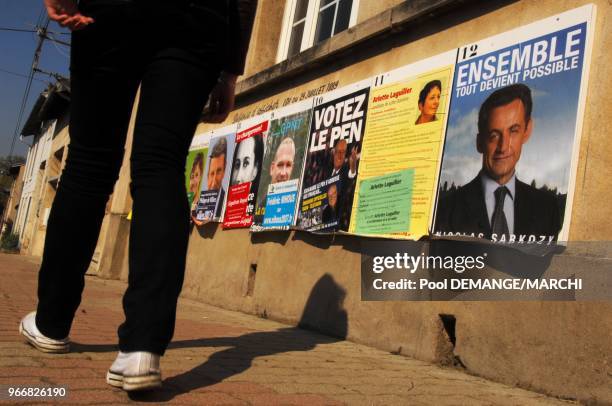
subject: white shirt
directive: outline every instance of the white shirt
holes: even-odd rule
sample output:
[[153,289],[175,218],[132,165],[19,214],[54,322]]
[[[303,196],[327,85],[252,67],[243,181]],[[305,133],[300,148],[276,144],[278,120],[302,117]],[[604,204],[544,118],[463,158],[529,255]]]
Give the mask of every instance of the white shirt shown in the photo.
[[[340,171],[340,169],[334,169],[333,168],[331,177],[338,175],[339,175]],[[351,180],[352,179],[356,176],[356,172],[353,172],[349,170],[348,172],[348,176]]]
[[507,222],[509,233],[514,235],[514,205],[516,178],[514,173],[512,177],[506,184],[502,185],[499,184],[483,172],[482,171],[480,177],[482,183],[488,217],[490,226],[492,227],[492,218],[496,203],[495,194],[496,189],[501,186],[506,186],[509,192],[505,196],[503,209],[504,213]]

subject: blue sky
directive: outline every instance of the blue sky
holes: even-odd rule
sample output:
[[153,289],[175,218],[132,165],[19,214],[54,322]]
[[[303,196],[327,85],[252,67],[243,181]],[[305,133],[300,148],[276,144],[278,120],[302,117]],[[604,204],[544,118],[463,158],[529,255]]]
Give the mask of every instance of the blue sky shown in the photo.
[[[552,188],[556,186],[561,193],[567,193],[577,113],[584,49],[581,47],[581,58],[577,69],[566,71],[535,79],[529,79],[523,82],[532,90],[533,106],[532,118],[535,122],[530,140],[523,146],[521,157],[516,168],[517,177],[528,184],[534,179],[538,188],[544,184]],[[452,97],[447,134],[441,174],[441,185],[447,180],[449,187],[453,182],[457,185],[464,185],[474,178],[482,166],[482,156],[476,150],[476,142],[478,111],[482,102],[492,93],[494,89],[458,98]],[[532,43],[543,38],[549,38],[550,35],[523,42]],[[561,41],[560,50],[566,45]],[[559,32],[571,31],[574,27]],[[499,53],[507,49],[492,52]],[[486,58],[487,54],[479,58]]]
[[[28,76],[37,42],[37,36],[33,33],[0,31],[0,156],[6,156],[9,152],[22,98],[28,78],[17,76],[3,71],[9,71]],[[24,29],[33,29],[43,10],[43,0],[0,0],[0,27],[4,27]],[[68,47],[53,44],[49,41],[45,41],[42,52],[39,68],[68,77],[69,55]],[[51,79],[47,75],[38,74],[34,77],[43,81],[33,81],[23,120],[26,120],[37,97]],[[26,156],[27,152],[27,145],[17,139],[14,154]],[[53,22],[49,26],[49,30],[56,32],[69,32]],[[70,35],[58,35],[65,42],[70,42]],[[26,137],[25,142],[31,141]]]

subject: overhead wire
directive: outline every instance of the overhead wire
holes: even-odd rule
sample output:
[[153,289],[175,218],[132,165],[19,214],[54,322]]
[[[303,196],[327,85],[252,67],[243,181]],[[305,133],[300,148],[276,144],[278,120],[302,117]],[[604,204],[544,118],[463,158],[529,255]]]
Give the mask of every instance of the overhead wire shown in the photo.
[[[71,56],[67,53],[61,50],[57,43],[59,42],[55,40],[51,40],[52,43],[54,47],[58,52],[59,53],[63,56],[69,59],[70,57]],[[68,45],[69,47],[69,44]]]
[[[16,32],[33,33],[37,33],[37,29],[28,29],[9,27],[0,27],[0,31]],[[48,34],[59,35],[70,35],[70,33],[68,32],[62,32],[48,31]]]
[[[21,73],[15,72],[8,70],[0,68],[0,72],[16,76],[24,78],[29,78],[29,76]],[[45,83],[50,83],[47,81],[41,79],[35,78],[32,80],[34,80]]]
[[70,43],[60,40],[56,39],[54,35],[49,33],[50,32],[46,32],[45,35],[45,39],[47,39],[55,44],[55,43],[69,47],[70,47]]
[[8,27],[0,27],[0,31],[20,32],[36,33],[35,32],[37,31],[30,29],[24,29]]
[[45,15],[46,7],[43,5],[40,10],[36,25],[37,27],[42,25],[46,14]]

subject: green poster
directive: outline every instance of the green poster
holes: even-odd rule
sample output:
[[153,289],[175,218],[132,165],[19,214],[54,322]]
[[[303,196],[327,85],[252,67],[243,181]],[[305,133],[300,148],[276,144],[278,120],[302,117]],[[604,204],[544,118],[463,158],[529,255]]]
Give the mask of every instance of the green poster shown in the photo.
[[360,184],[359,190],[355,233],[360,234],[383,234],[403,232],[409,232],[414,174],[414,169],[407,169],[401,171],[382,176],[374,177],[363,180]]
[[202,179],[204,178],[204,164],[207,152],[207,148],[201,148],[199,149],[191,150],[187,156],[185,174],[185,182],[189,204],[191,208],[193,202],[200,191]]

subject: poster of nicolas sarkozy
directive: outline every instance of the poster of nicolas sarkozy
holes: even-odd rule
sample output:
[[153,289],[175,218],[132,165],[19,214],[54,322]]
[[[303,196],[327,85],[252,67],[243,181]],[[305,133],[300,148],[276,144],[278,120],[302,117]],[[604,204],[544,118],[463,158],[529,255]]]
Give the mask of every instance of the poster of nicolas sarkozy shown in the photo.
[[445,237],[469,236],[505,243],[551,243],[555,241],[567,241],[585,98],[594,5],[589,5],[560,14],[481,41],[459,49],[441,170],[433,235]]

